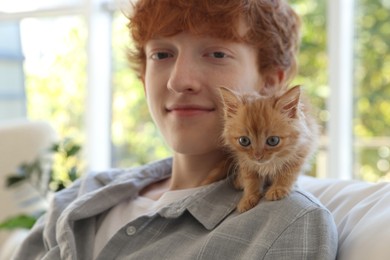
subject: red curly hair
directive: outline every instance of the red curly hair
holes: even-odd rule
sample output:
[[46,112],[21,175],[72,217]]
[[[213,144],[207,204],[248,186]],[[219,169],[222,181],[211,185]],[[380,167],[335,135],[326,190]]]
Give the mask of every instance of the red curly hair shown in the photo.
[[[172,36],[183,31],[188,31],[194,34],[211,36],[228,40],[247,42],[258,50],[258,69],[263,76],[281,69],[286,73],[285,81],[289,81],[295,76],[297,69],[296,57],[300,41],[300,19],[285,0],[138,0],[134,6],[133,12],[130,16],[128,26],[134,42],[134,50],[130,51],[128,57],[141,77],[144,75],[146,66],[144,47],[147,41],[157,36]],[[238,26],[240,21],[244,21],[248,29],[245,35],[239,35]]]

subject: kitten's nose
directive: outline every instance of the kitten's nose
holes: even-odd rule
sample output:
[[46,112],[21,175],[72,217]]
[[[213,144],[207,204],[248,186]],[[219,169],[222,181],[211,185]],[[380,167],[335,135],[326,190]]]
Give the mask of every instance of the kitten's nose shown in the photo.
[[263,160],[264,156],[264,155],[265,154],[261,153],[258,152],[254,154],[255,159],[258,161],[259,161]]

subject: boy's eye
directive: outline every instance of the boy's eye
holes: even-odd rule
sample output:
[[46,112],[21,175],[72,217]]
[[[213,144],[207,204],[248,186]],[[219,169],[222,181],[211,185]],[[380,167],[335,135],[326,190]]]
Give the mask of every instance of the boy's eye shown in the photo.
[[213,55],[215,58],[223,58],[227,56],[225,53],[221,52],[214,52]]
[[167,52],[158,52],[151,55],[152,60],[153,59],[156,60],[160,60],[168,58],[173,57],[173,55]]
[[226,58],[228,55],[227,54],[223,52],[218,52],[218,51],[216,52],[211,52],[208,56],[212,58],[223,59],[221,58]]

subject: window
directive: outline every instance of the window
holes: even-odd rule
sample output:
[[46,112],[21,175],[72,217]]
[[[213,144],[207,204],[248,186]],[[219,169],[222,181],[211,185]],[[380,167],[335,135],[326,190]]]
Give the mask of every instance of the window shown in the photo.
[[1,41],[0,44],[0,120],[24,117],[26,114],[24,81],[23,62],[23,56],[21,48],[20,30],[19,23],[14,21],[8,21],[0,24],[0,34],[3,39],[7,39],[7,41]]
[[354,178],[376,181],[383,179],[390,180],[390,69],[390,1],[384,0],[357,0],[355,4],[355,14],[354,69],[354,111],[353,128],[355,136],[354,149],[355,162],[354,165]]
[[59,16],[61,17],[26,18],[22,19],[20,23],[23,46],[23,52],[25,56],[24,69],[26,77],[25,79],[28,117],[32,119],[45,119],[51,122],[61,137],[70,137],[80,142],[84,142],[85,138],[84,129],[86,82],[86,28],[84,19],[79,16]]

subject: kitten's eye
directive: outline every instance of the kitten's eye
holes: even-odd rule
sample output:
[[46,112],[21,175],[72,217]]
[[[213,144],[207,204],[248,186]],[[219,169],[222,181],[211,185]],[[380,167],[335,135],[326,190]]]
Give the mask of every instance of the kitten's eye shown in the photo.
[[248,138],[250,137],[245,136],[241,136],[238,140],[239,144],[244,147],[246,147],[250,145],[251,143],[250,139]]
[[281,139],[277,136],[272,136],[268,138],[267,137],[266,144],[270,146],[275,146],[279,144],[280,140]]

